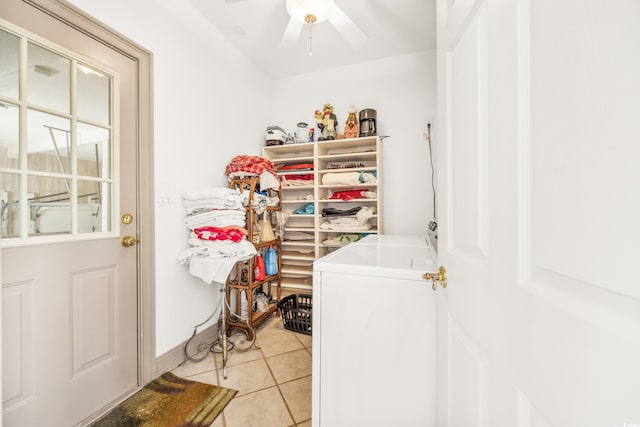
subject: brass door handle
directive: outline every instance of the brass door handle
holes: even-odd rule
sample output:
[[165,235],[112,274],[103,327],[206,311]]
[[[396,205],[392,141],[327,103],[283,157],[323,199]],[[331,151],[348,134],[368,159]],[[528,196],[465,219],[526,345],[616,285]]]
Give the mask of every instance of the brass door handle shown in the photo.
[[131,236],[125,236],[121,238],[121,245],[124,247],[130,247],[136,245],[138,241],[135,237]]
[[432,288],[435,292],[437,281],[443,287],[441,288],[446,288],[447,284],[447,279],[446,268],[440,265],[438,273],[424,273],[422,276],[423,279],[432,281]]

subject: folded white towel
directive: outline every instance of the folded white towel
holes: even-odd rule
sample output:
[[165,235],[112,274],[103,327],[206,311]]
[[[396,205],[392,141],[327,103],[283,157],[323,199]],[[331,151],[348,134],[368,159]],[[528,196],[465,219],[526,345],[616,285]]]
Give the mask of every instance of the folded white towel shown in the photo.
[[213,227],[222,228],[231,226],[240,227],[245,227],[246,223],[244,220],[234,219],[227,219],[225,218],[221,219],[211,218],[206,219],[198,220],[187,222],[186,226],[191,230],[196,228],[209,226]]
[[246,211],[242,209],[240,210],[217,210],[209,211],[188,216],[185,219],[186,225],[191,228],[195,228],[195,224],[200,224],[197,226],[212,225],[210,226],[222,227],[232,225],[243,227],[245,226],[246,216]]
[[225,187],[210,187],[212,188],[207,188],[185,191],[181,192],[182,198],[186,200],[193,200],[217,198],[222,199],[226,198],[229,196],[239,195],[239,190]]
[[208,198],[204,199],[192,200],[183,199],[182,203],[185,208],[195,208],[205,206],[210,206],[215,209],[237,209],[243,207],[239,197],[234,197],[236,196],[224,199],[220,198]]

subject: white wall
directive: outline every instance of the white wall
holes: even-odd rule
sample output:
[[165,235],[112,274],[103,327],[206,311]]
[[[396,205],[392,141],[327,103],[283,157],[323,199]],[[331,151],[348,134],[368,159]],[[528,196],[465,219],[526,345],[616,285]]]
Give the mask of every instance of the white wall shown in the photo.
[[308,122],[310,127],[316,127],[312,113],[328,102],[332,104],[339,123],[338,130],[343,131],[349,105],[354,104],[358,110],[371,107],[377,111],[378,135],[390,135],[383,142],[383,231],[388,234],[425,234],[427,223],[433,218],[433,203],[428,148],[424,135],[427,122],[435,123],[436,105],[436,62],[435,50],[421,53],[405,55],[282,79],[274,81],[272,88],[273,98],[271,110],[272,124],[282,126],[287,132],[293,132],[298,122]]
[[269,101],[269,80],[202,18],[189,3],[176,0],[71,0],[74,4],[114,29],[153,52],[154,94],[154,125],[156,200],[156,354],[160,356],[190,337],[194,326],[207,318],[221,300],[217,288],[189,275],[186,267],[177,263],[177,255],[187,244],[188,231],[184,225],[185,214],[179,195],[181,190],[212,186],[226,186],[224,169],[234,155],[241,154],[258,154],[268,121]]

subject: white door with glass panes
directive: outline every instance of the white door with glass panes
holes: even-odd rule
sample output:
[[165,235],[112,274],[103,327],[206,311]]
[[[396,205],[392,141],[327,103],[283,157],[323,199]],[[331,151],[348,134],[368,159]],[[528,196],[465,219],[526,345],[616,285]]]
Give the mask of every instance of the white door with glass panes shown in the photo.
[[438,255],[448,274],[448,288],[438,290],[438,426],[529,427],[618,427],[640,425],[640,281],[636,270],[640,254],[640,198],[637,186],[640,181],[640,108],[640,2],[633,0],[593,1],[513,0],[438,0]]
[[[136,187],[137,176],[136,69],[135,61],[23,1],[11,0],[0,4],[0,185],[2,252],[2,366],[3,420],[5,426],[74,425],[138,388],[137,247],[121,245],[121,236],[137,236]],[[123,213],[131,214],[131,221],[120,222]]]

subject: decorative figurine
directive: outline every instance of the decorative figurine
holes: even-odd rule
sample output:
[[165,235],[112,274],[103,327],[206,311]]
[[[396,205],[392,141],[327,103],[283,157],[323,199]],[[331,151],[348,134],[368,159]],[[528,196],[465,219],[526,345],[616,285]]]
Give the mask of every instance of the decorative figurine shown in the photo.
[[321,135],[318,139],[318,141],[327,140],[332,140],[336,139],[336,132],[337,120],[335,114],[333,114],[333,106],[328,103],[323,106],[323,112],[316,110],[314,116],[317,122],[317,125],[321,132]]
[[358,136],[359,130],[356,114],[357,111],[354,105],[351,105],[348,111],[348,116],[345,124],[344,133],[344,138],[354,138]]

